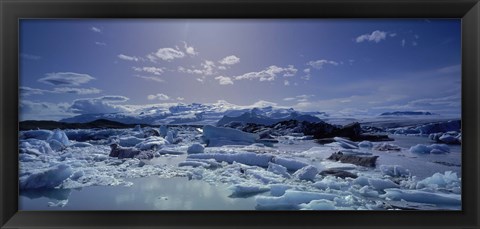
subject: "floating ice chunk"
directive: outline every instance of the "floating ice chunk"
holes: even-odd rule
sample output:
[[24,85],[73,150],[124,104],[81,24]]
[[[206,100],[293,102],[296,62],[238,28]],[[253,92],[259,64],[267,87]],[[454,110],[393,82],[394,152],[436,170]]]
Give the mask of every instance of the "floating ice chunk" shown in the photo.
[[358,190],[358,193],[362,195],[363,196],[369,197],[373,197],[375,198],[379,197],[379,193],[376,191],[369,188],[371,187],[367,186],[364,186]]
[[373,147],[373,143],[369,141],[363,141],[359,143],[358,142],[358,146],[361,148],[371,148]]
[[314,181],[314,180],[316,176],[319,172],[317,168],[313,166],[309,165],[302,168],[294,173],[293,176],[297,178],[297,179],[310,181]]
[[70,142],[67,136],[64,131],[63,131],[59,129],[55,129],[53,133],[47,140],[48,141],[53,139],[59,142],[65,146],[69,146],[70,144]]
[[280,196],[284,195],[286,190],[291,189],[294,187],[290,185],[280,184],[271,184],[269,185],[270,189],[270,194],[273,196]]
[[47,141],[52,149],[52,150],[56,151],[60,151],[65,149],[66,147],[65,145],[58,141],[54,139],[51,139]]
[[355,179],[354,179],[352,183],[356,185],[359,185],[363,187],[364,186],[368,186],[369,184],[369,179],[367,177],[361,176],[359,177]]
[[396,188],[390,189],[385,189],[386,194],[380,196],[383,198],[387,198],[391,200],[402,200],[411,202],[424,203],[434,204],[438,206],[447,205],[452,205],[457,206],[461,205],[461,195],[453,194],[435,193],[417,190],[404,190]]
[[89,143],[85,142],[74,142],[76,143],[72,143],[71,146],[72,147],[84,148],[87,147],[92,147],[93,145]]
[[180,167],[188,166],[195,167],[202,167],[206,168],[210,167],[210,164],[200,161],[197,161],[190,160],[182,162],[181,162],[177,165]]
[[428,177],[418,182],[416,186],[417,189],[428,188],[435,188],[433,189],[442,188],[446,188],[451,189],[456,187],[460,188],[461,184],[460,185],[460,180],[455,172],[450,171],[446,171],[444,174],[438,173],[436,173],[430,177]]
[[19,148],[19,152],[22,153],[30,154],[38,156],[44,154],[51,154],[53,151],[48,143],[42,140],[32,139],[28,139],[26,140],[20,140]]
[[214,159],[219,162],[224,162],[231,163],[235,162],[247,165],[251,165],[263,167],[268,167],[268,163],[272,161],[273,155],[269,154],[259,154],[251,152],[243,152],[241,153],[211,153],[195,154],[191,154],[186,158],[199,159]]
[[408,169],[406,169],[399,165],[381,165],[380,168],[382,174],[387,175],[393,177],[405,177],[410,175],[410,173]]
[[134,136],[124,136],[126,137],[121,137],[116,140],[120,146],[127,147],[131,147],[136,145],[145,140]]
[[357,168],[357,166],[353,164],[344,163],[329,161],[322,161],[321,164],[323,166],[328,170],[331,169],[348,170],[352,170]]
[[166,142],[164,138],[156,136],[150,136],[152,137],[148,137],[145,141],[138,143],[135,147],[141,150],[149,150],[160,149],[164,144],[165,146]]
[[380,151],[400,151],[401,149],[398,145],[387,143],[381,143],[379,144],[374,146],[373,149]]
[[174,136],[173,131],[169,130],[167,133],[167,135],[165,139],[168,143],[173,144],[174,142]]
[[68,201],[68,199],[66,200],[61,200],[55,203],[53,202],[48,202],[48,206],[51,207],[63,207],[67,205]]
[[213,159],[189,159],[186,161],[196,161],[201,162],[208,165],[207,167],[210,168],[217,168],[222,167],[222,164],[218,162]]
[[321,199],[323,200],[313,200],[307,204],[300,204],[301,211],[302,210],[336,210],[336,208],[333,201],[325,200]]
[[36,156],[31,154],[22,153],[20,154],[19,155],[19,161],[22,162],[29,162],[34,161],[38,158]]
[[49,130],[32,130],[28,131],[25,131],[21,132],[21,137],[24,139],[34,138],[40,140],[46,140],[50,138],[53,134],[53,132]]
[[65,164],[59,164],[59,165],[49,168],[45,170],[20,177],[19,182],[20,189],[29,189],[50,188],[54,188],[60,185],[63,181],[71,176],[73,172],[70,166]]
[[369,180],[368,178],[369,185],[373,187],[374,189],[382,191],[382,190],[390,188],[398,188],[399,186],[390,180],[384,179],[380,179],[370,178]]
[[286,178],[291,178],[290,174],[288,173],[287,168],[281,165],[273,163],[270,162],[268,166],[267,171],[280,175],[281,175]]
[[328,176],[326,177],[320,181],[314,183],[313,186],[319,189],[325,190],[328,189],[333,189],[340,190],[345,187],[349,187],[349,183],[341,179],[332,176]]
[[233,185],[228,188],[232,191],[232,193],[230,197],[238,197],[249,196],[249,195],[261,193],[269,191],[271,189],[267,186],[256,185],[246,184],[240,184],[236,185]]
[[236,129],[219,127],[215,127],[210,125],[206,125],[203,129],[203,133],[202,138],[207,145],[209,147],[227,145],[249,145],[255,143],[256,140],[259,139],[259,135],[251,133],[244,132]]
[[306,166],[308,166],[308,164],[304,162],[289,158],[275,157],[274,159],[273,157],[273,162],[280,165],[288,169],[286,170],[294,171],[298,170]]
[[429,146],[421,144],[417,144],[417,145],[410,147],[409,151],[412,153],[421,154],[441,154],[450,153],[450,150],[448,146],[444,144],[433,144]]
[[167,126],[163,125],[161,125],[159,129],[160,133],[161,138],[162,137],[166,137],[168,132],[168,130]]
[[321,200],[323,199],[333,201],[336,195],[332,194],[312,192],[302,191],[286,190],[285,194],[279,197],[261,196],[256,197],[257,209],[298,209],[300,208],[299,204],[312,202],[310,201],[314,200]]
[[83,170],[78,170],[80,171],[77,171],[74,173],[73,174],[70,178],[72,180],[77,180],[81,177],[85,175],[85,174]]
[[198,143],[196,143],[192,144],[192,145],[188,147],[187,152],[189,154],[194,154],[203,153],[204,151],[204,146]]
[[344,138],[338,137],[334,137],[334,139],[342,148],[349,149],[357,149],[359,148],[358,144],[352,141],[348,140]]
[[136,125],[133,130],[133,131],[137,132],[141,132],[142,131],[142,127],[140,125]]
[[266,171],[262,169],[247,169],[245,172],[246,175],[251,176],[256,179],[265,184],[278,183],[280,183],[284,181],[284,179],[282,176]]
[[448,134],[443,134],[439,139],[440,141],[445,143],[448,144],[458,144],[459,142],[458,138],[457,138],[454,136],[452,136]]

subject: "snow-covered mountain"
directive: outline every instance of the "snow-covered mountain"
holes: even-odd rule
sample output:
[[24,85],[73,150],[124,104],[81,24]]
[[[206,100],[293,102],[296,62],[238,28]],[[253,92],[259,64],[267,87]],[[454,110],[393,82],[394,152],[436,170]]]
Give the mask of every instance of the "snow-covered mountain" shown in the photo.
[[244,115],[248,115],[252,118],[262,119],[261,123],[265,122],[269,123],[276,120],[282,121],[290,119],[303,120],[315,122],[328,115],[323,112],[301,112],[297,111],[292,108],[278,107],[269,105],[259,106],[240,106],[229,103],[225,101],[218,101],[217,103],[207,104],[192,103],[192,104],[177,103],[165,104],[159,104],[144,106],[130,106],[127,112],[92,114],[83,114],[73,117],[60,120],[61,122],[74,123],[84,123],[94,121],[100,119],[104,119],[129,124],[149,124],[153,125],[168,124],[199,124],[203,125],[208,124],[216,125],[218,121],[224,119],[224,117],[236,117]]
[[429,115],[434,115],[434,114],[430,112],[418,111],[397,111],[393,112],[389,112],[381,113],[380,116],[409,116],[416,115],[420,116]]

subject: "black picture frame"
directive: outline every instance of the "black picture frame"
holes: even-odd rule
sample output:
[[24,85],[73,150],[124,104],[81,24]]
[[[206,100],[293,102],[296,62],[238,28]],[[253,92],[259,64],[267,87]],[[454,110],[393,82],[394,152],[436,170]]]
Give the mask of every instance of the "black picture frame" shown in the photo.
[[[0,220],[1,228],[183,228],[356,228],[480,228],[479,217],[480,131],[480,5],[478,0],[298,0],[176,0],[36,0],[0,0],[1,27],[0,80]],[[18,211],[18,52],[18,22],[20,18],[462,18],[462,167],[463,171],[462,190],[462,211],[281,211],[73,211]]]

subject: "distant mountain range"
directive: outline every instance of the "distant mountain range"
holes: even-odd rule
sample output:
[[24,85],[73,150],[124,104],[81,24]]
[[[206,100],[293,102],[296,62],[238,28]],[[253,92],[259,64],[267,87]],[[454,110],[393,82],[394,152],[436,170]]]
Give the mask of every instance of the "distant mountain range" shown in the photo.
[[301,121],[310,121],[314,122],[319,121],[321,117],[329,117],[325,112],[303,112],[297,111],[292,108],[276,107],[270,106],[258,107],[238,106],[222,101],[213,104],[201,104],[197,103],[187,104],[172,104],[131,107],[130,111],[118,113],[90,114],[84,114],[73,117],[60,120],[60,122],[67,123],[88,123],[100,119],[112,121],[127,124],[140,124],[157,125],[168,124],[173,125],[178,124],[201,125],[209,124],[215,126],[220,119],[222,123],[226,121],[225,119],[242,116],[241,119],[249,119],[253,122],[257,122],[264,124],[293,119]]
[[379,115],[382,116],[404,116],[421,115],[434,115],[434,114],[430,112],[412,111],[397,111],[393,112],[386,112]]
[[99,119],[94,121],[85,123],[71,123],[52,121],[37,121],[33,120],[25,121],[21,121],[19,124],[19,128],[21,131],[28,130],[44,129],[48,130],[59,129],[83,129],[106,128],[133,128],[136,124],[126,124],[118,122],[103,119]]

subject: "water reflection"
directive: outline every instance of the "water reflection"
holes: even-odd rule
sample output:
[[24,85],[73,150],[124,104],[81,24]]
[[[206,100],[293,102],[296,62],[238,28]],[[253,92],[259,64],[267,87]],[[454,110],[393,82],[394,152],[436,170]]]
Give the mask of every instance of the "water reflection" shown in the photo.
[[[203,181],[197,180],[189,180],[184,177],[166,178],[148,177],[146,178],[137,178],[128,181],[135,183],[131,187],[117,186],[98,186],[88,187],[77,190],[62,190],[60,189],[41,192],[33,191],[21,193],[20,209],[23,210],[254,210],[255,206],[254,197],[236,199],[227,197],[232,193],[228,190],[226,185],[211,185]],[[47,203],[53,199],[58,200],[64,200],[68,199],[68,204],[62,207],[52,206]]]

